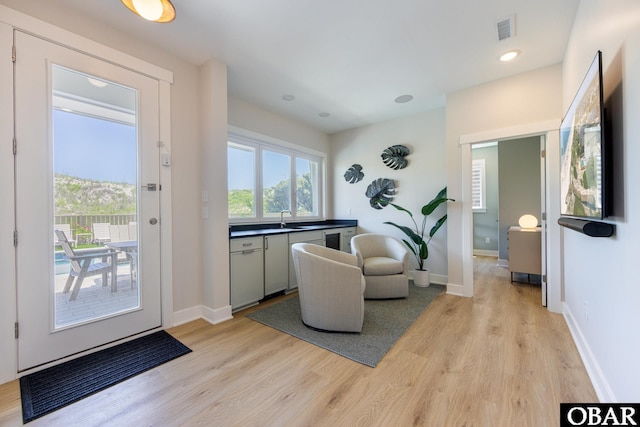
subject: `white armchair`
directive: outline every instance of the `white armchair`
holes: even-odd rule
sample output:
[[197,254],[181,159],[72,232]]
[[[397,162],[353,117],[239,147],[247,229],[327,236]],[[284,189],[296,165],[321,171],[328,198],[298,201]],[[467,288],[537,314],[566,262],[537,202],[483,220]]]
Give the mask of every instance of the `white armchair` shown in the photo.
[[360,268],[357,267],[356,256],[321,246],[308,243],[295,243],[291,248],[298,286],[302,320],[306,326],[320,330],[328,331],[361,332],[364,319],[364,301],[365,281]]
[[366,282],[366,290],[364,296],[367,299],[403,298],[408,296],[409,251],[400,241],[390,236],[369,233],[354,236],[351,241],[352,252],[357,258],[358,266],[362,269]]

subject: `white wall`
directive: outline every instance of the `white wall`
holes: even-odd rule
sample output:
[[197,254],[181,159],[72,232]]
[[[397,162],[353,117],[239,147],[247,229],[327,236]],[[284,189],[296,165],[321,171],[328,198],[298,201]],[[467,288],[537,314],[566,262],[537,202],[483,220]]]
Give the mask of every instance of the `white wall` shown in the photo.
[[640,234],[640,195],[634,188],[640,180],[640,170],[635,163],[640,157],[640,120],[640,2],[634,0],[581,0],[567,49],[563,70],[564,85],[563,102],[565,109],[569,105],[597,50],[603,51],[604,85],[605,96],[614,124],[613,128],[615,184],[615,214],[607,220],[616,223],[616,235],[611,238],[591,238],[568,229],[563,230],[564,241],[565,315],[571,328],[600,399],[604,401],[633,402],[640,401],[640,365],[637,358],[640,353],[640,285],[635,267],[638,261]]
[[[370,207],[369,200],[365,195],[368,185],[377,178],[387,178],[395,180],[396,194],[393,202],[410,210],[422,218],[419,209],[430,200],[446,185],[445,157],[444,108],[351,130],[331,135],[333,166],[333,218],[358,220],[358,232],[378,232],[404,239],[403,233],[391,226],[383,224],[384,221],[391,221],[401,224],[411,225],[407,214],[388,206],[381,210],[376,210]],[[430,256],[426,265],[431,271],[432,282],[446,283],[447,268],[446,241],[447,228],[446,224],[434,238],[430,245]],[[397,171],[385,166],[380,156],[384,149],[397,143],[409,147],[411,153],[407,158],[409,162],[407,167]],[[347,183],[343,176],[344,172],[354,163],[362,165],[365,176],[363,180],[355,184]],[[444,214],[444,207],[435,212]]]
[[328,135],[305,125],[264,109],[240,99],[230,96],[228,99],[228,120],[230,125],[294,144],[296,144],[329,154],[330,147]]
[[[217,323],[231,318],[230,294],[228,211],[227,198],[219,195],[226,194],[227,184],[227,103],[226,64],[211,59],[201,67],[200,76],[200,122],[203,138],[203,146],[201,163],[202,171],[202,191],[207,192],[209,202],[201,204],[209,213],[200,220],[202,240],[203,274],[203,295],[204,317],[212,323]],[[191,249],[195,253],[196,247]]]

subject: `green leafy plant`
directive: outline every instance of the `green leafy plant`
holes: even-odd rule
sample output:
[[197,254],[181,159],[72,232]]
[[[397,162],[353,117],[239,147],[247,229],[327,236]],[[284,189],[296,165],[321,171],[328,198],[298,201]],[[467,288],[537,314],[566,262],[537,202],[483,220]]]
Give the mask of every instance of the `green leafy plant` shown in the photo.
[[393,207],[408,214],[413,222],[414,228],[397,224],[388,220],[384,224],[392,225],[402,231],[405,235],[409,237],[409,240],[403,239],[403,241],[413,254],[418,262],[419,270],[424,270],[424,263],[429,255],[428,246],[433,237],[447,220],[447,214],[440,218],[430,229],[427,239],[425,241],[425,234],[428,216],[432,214],[438,206],[449,201],[456,201],[447,197],[447,187],[444,187],[435,197],[435,198],[422,207],[421,212],[423,216],[422,223],[418,226],[413,214],[408,210],[398,205],[391,203]]

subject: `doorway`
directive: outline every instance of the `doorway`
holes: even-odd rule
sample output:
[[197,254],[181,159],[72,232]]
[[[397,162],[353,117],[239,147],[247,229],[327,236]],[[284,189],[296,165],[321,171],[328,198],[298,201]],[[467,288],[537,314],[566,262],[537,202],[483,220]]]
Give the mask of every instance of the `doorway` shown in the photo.
[[[542,253],[543,269],[546,273],[545,279],[547,308],[551,312],[561,313],[563,309],[562,298],[561,232],[560,227],[553,219],[558,217],[560,213],[559,170],[559,146],[560,142],[559,133],[559,120],[549,120],[511,127],[480,132],[473,134],[461,135],[459,140],[462,162],[461,174],[463,187],[463,200],[471,200],[471,145],[488,141],[505,140],[533,136],[541,136],[544,140],[544,156],[541,160],[544,172],[544,210],[541,222],[543,229],[542,236],[543,255]],[[469,297],[474,296],[473,269],[473,214],[470,203],[466,203],[461,210],[462,236],[461,246],[462,254],[461,260],[462,276],[462,286],[448,285],[448,292]]]
[[[473,220],[473,247],[474,255],[495,256],[497,265],[510,270],[510,229],[519,225],[519,220],[524,214],[535,217],[537,225],[541,223],[544,201],[544,157],[540,154],[544,153],[544,138],[540,136],[508,139],[490,143],[472,144],[472,182],[474,199]],[[512,277],[518,282],[523,281],[522,276],[531,284],[542,286],[542,305],[546,306],[546,287],[542,284],[543,270],[539,262],[544,246],[540,245],[537,254],[522,254],[521,259],[531,259],[532,266],[538,258],[539,274],[519,274],[515,269]],[[476,198],[480,199],[481,203],[475,203]],[[542,235],[536,232],[528,235]]]
[[17,235],[16,260],[18,347],[18,371],[22,371],[161,326],[160,272],[159,179],[159,86],[157,80],[16,30],[13,40],[20,59],[15,62],[15,130],[18,147],[15,158],[15,202]]

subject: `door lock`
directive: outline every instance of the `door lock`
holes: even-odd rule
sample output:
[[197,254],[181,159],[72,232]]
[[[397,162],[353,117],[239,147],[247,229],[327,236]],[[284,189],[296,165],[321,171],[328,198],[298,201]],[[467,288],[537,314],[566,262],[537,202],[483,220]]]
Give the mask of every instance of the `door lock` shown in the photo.
[[144,185],[140,188],[147,189],[149,191],[156,191],[156,184],[154,183],[149,183],[146,185]]
[[151,218],[149,221],[150,224],[153,225],[157,224],[158,220],[155,218]]

